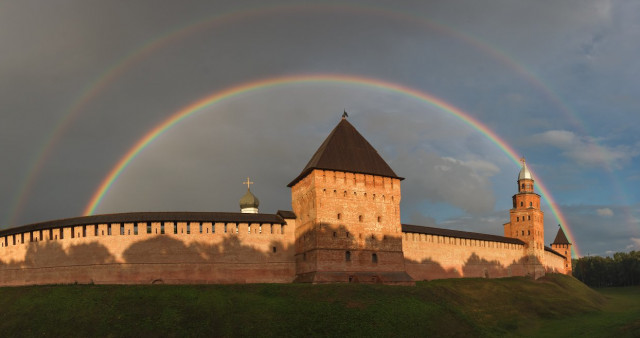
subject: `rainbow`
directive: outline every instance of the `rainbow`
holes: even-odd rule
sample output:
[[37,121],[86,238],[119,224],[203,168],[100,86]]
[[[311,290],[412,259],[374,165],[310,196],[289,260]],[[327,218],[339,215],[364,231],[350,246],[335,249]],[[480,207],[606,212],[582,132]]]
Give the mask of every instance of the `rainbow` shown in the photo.
[[51,157],[54,149],[62,137],[82,111],[86,110],[89,104],[129,69],[160,49],[191,35],[211,28],[233,23],[238,21],[284,13],[296,14],[300,12],[308,12],[317,13],[323,11],[369,15],[382,17],[436,31],[464,42],[504,64],[537,88],[578,126],[585,130],[579,119],[537,76],[500,50],[479,39],[448,27],[444,24],[431,21],[408,12],[401,12],[384,7],[338,4],[312,4],[296,5],[289,4],[285,5],[268,5],[248,9],[234,10],[205,17],[200,20],[170,29],[163,33],[150,39],[136,48],[128,52],[101,73],[85,87],[78,99],[71,104],[68,109],[49,134],[45,137],[45,141],[31,161],[18,190],[17,196],[12,203],[5,223],[13,224],[26,206],[29,195],[33,188],[40,173],[43,169],[47,159]]
[[[310,74],[285,76],[262,79],[241,84],[216,92],[193,103],[179,110],[145,134],[116,164],[96,190],[85,209],[84,216],[93,215],[100,202],[123,171],[139,153],[166,131],[188,117],[203,110],[212,105],[235,96],[269,87],[305,83],[336,83],[351,84],[375,88],[406,95],[424,102],[455,117],[462,122],[480,132],[496,145],[515,163],[519,166],[519,157],[516,151],[499,136],[478,120],[456,107],[430,94],[398,84],[360,76],[329,74]],[[562,226],[566,235],[573,244],[573,253],[576,258],[580,256],[578,248],[565,217],[561,212],[548,189],[541,181],[537,180],[539,189],[543,198],[547,201],[554,217]]]

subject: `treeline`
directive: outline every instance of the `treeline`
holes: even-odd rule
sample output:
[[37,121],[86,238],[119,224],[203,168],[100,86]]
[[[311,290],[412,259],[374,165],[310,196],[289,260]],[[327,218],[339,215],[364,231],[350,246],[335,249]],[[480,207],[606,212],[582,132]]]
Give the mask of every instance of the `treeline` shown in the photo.
[[577,259],[572,261],[573,269],[573,276],[589,286],[594,287],[628,286],[633,285],[640,285],[640,251],[632,251],[628,253],[616,253],[611,257],[590,256]]

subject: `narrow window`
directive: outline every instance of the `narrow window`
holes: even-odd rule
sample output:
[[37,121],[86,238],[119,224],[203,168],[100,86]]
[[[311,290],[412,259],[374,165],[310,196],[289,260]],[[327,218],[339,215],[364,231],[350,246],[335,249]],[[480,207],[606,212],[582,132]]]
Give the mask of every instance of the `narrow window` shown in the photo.
[[337,232],[333,232],[333,236],[334,238],[337,237]]
[[350,237],[350,233],[348,232],[346,232],[346,237],[349,238]]
[[188,223],[186,224],[187,230],[187,234],[190,234],[190,223]]
[[161,227],[160,231],[161,229],[161,234],[165,234],[165,223],[163,223],[165,222],[161,223]]
[[531,220],[531,216],[529,214],[528,219],[529,220]]
[[251,224],[249,224],[248,227],[248,234],[251,234]]
[[127,235],[131,235],[131,230],[129,230],[131,229],[127,230]]
[[372,263],[378,263],[378,257],[376,253],[373,253],[372,256]]
[[277,249],[276,246],[273,246],[272,248],[272,252],[275,253],[276,253]]
[[212,223],[211,233],[215,233],[215,223]]
[[118,225],[120,229],[120,235],[124,235],[125,234],[124,231],[124,224],[120,224]]
[[343,196],[346,197],[347,195],[347,191],[344,191]]
[[224,227],[224,233],[227,233],[227,225],[225,222]]
[[[107,233],[110,237],[112,235],[111,224],[107,225]],[[62,236],[61,237],[62,239]]]
[[[152,232],[152,227],[151,223],[147,223],[146,228],[147,230],[147,234],[151,234]],[[157,230],[156,231],[157,233]]]
[[262,233],[262,225],[260,224],[258,229],[260,234]]
[[40,230],[39,233],[39,237],[37,237],[41,240],[43,240],[43,230]]
[[83,226],[82,229],[82,236],[85,237],[86,237],[86,226]]
[[337,219],[340,220],[341,218],[341,213],[338,213],[337,215]]
[[134,224],[134,235],[138,235],[138,224],[136,224],[138,223]]
[[236,234],[240,233],[239,232],[239,226],[237,223],[235,227],[236,229]]
[[177,231],[177,222],[172,225],[174,225],[173,229],[173,233],[175,234],[179,233]]
[[377,221],[379,224],[382,220],[382,217],[380,216],[377,217]]
[[270,227],[270,233],[273,234],[273,224],[271,224]]
[[34,240],[33,236],[33,232],[31,232],[29,233],[30,237],[30,242],[33,242]]
[[517,222],[519,222],[519,217],[517,217]]
[[16,237],[15,236],[17,235],[14,235],[12,241],[13,239],[13,245],[16,245]]
[[530,230],[527,231],[528,235],[530,235]]
[[524,236],[524,230],[522,230],[522,236]]
[[94,236],[96,236],[96,238],[99,234],[99,227],[96,223],[96,225],[94,225]]
[[359,222],[362,222],[363,220],[363,216],[361,215],[360,214],[358,218]]
[[530,207],[534,206],[533,205],[532,201],[531,203],[530,201]]
[[73,227],[71,227],[71,238],[75,238],[75,228]]
[[351,253],[350,251],[346,251],[345,254],[345,260],[348,262],[352,261],[351,260]]
[[522,203],[521,201],[520,206],[523,207],[523,202]]
[[[203,225],[201,222],[199,225],[199,231],[202,235],[203,231]],[[208,230],[207,231],[208,233]]]

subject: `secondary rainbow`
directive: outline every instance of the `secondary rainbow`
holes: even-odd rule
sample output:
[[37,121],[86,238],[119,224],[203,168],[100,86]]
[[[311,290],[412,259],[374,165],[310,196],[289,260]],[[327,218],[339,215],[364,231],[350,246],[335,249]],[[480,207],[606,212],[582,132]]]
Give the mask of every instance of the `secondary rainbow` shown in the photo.
[[[514,163],[519,164],[519,157],[516,151],[494,132],[473,117],[456,107],[430,94],[395,83],[383,81],[378,79],[357,76],[330,74],[308,74],[268,78],[237,85],[217,92],[193,103],[176,112],[163,122],[159,124],[142,137],[117,163],[102,182],[90,200],[84,211],[84,215],[92,215],[104,196],[123,171],[136,156],[152,142],[170,128],[186,118],[218,102],[241,94],[269,87],[301,83],[328,83],[333,82],[367,86],[404,94],[422,101],[456,117],[456,118],[480,132],[500,148]],[[555,218],[562,226],[569,239],[573,244],[574,254],[579,257],[579,251],[567,221],[559,209],[550,192],[540,180],[536,180],[542,196],[547,202]]]
[[150,39],[128,52],[89,83],[48,135],[41,147],[31,161],[18,190],[17,196],[12,202],[5,223],[13,224],[25,207],[29,196],[46,162],[52,155],[54,149],[73,122],[88,106],[103,91],[135,65],[162,48],[189,36],[214,27],[254,18],[280,14],[318,13],[324,11],[340,13],[362,14],[389,18],[398,22],[407,23],[433,30],[466,43],[501,62],[521,76],[540,90],[569,117],[572,122],[579,126],[582,131],[586,130],[577,115],[563,103],[556,94],[552,91],[533,73],[518,63],[504,52],[484,41],[441,23],[421,17],[409,12],[400,12],[389,8],[371,5],[329,4],[292,4],[280,5],[262,4],[258,7],[217,13],[213,16],[207,16],[200,20],[176,27]]

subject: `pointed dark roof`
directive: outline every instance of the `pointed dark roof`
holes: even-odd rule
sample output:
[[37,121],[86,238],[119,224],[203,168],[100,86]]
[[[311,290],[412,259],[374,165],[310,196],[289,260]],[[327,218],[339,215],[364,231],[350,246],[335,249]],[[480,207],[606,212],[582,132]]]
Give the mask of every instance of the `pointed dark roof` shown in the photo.
[[559,229],[554,241],[552,244],[571,244],[568,240],[561,226]]
[[314,169],[329,170],[356,173],[367,174],[402,179],[398,177],[368,141],[348,122],[346,118],[343,118],[325,140],[299,175],[287,187],[291,187],[306,176]]

